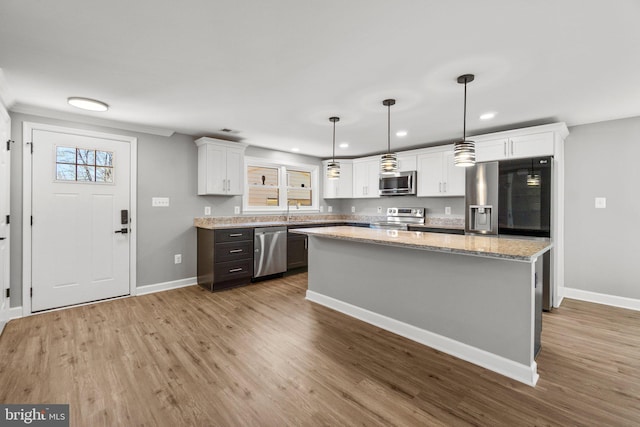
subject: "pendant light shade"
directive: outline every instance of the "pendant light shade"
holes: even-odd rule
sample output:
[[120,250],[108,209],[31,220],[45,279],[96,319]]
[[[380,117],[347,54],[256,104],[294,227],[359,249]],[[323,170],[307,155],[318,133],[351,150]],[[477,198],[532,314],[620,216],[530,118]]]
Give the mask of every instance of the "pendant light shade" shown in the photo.
[[397,154],[391,152],[390,147],[390,107],[396,103],[395,99],[387,99],[382,102],[383,106],[387,106],[388,112],[388,148],[387,153],[382,155],[380,161],[380,170],[381,174],[394,174],[398,172],[398,167]]
[[476,161],[475,152],[475,142],[466,139],[466,114],[467,92],[467,84],[474,80],[474,74],[466,74],[458,77],[457,82],[464,85],[464,102],[463,125],[463,136],[462,141],[456,142],[454,145],[454,165],[462,167],[467,167],[475,165]]
[[340,175],[340,164],[335,161],[335,125],[340,119],[336,116],[328,118],[333,124],[333,152],[332,161],[328,163],[327,168],[327,179],[339,179]]
[[540,187],[541,183],[541,177],[539,173],[537,173],[534,169],[534,165],[533,160],[532,158],[531,169],[527,175],[527,186],[532,187]]

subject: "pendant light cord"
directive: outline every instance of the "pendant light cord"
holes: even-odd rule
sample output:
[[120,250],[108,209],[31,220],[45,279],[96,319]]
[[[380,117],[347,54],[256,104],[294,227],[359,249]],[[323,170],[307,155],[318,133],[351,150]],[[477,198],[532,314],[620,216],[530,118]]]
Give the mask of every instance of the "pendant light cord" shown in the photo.
[[464,102],[463,123],[463,142],[467,141],[466,140],[466,118],[467,98],[467,80],[465,77],[464,88]]
[[335,162],[335,133],[336,121],[333,121],[333,153],[332,160],[334,164]]
[[388,107],[388,154],[390,154],[391,153],[390,148],[390,110],[391,104],[389,104]]

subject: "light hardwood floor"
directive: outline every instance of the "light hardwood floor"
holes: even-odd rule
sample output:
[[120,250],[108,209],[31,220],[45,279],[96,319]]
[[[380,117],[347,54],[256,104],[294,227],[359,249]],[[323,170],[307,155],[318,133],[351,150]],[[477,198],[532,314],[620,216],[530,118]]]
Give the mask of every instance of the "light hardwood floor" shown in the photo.
[[467,425],[509,426],[530,425],[640,425],[640,313],[566,299],[561,308],[544,316],[543,347],[538,360],[540,379],[535,389],[304,300],[306,273],[213,294],[196,286],[48,313],[11,321],[0,339],[0,403],[70,403],[72,426],[180,426],[387,425],[410,426]]

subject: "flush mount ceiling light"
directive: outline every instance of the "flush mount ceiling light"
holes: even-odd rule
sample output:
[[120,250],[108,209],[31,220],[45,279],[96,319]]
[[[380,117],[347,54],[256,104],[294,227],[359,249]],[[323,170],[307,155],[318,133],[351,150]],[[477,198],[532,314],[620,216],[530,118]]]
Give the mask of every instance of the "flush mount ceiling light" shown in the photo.
[[466,115],[467,93],[467,84],[474,80],[474,74],[466,74],[458,77],[456,81],[460,84],[464,84],[464,103],[463,126],[463,136],[462,141],[456,142],[454,145],[454,165],[462,167],[467,167],[475,165],[475,142],[466,139]]
[[332,161],[328,163],[327,168],[327,179],[338,179],[340,176],[340,164],[335,161],[335,128],[336,124],[340,119],[336,116],[328,118],[333,124],[333,136],[332,140],[333,142],[332,147],[333,145],[333,150]]
[[102,112],[107,111],[109,107],[106,103],[96,100],[88,98],[78,97],[69,97],[67,101],[71,105],[78,108],[91,111]]
[[398,169],[397,154],[391,152],[390,147],[390,107],[396,103],[395,99],[386,99],[381,103],[388,108],[388,149],[387,153],[381,156],[380,165],[380,170],[381,174],[393,174],[397,173]]

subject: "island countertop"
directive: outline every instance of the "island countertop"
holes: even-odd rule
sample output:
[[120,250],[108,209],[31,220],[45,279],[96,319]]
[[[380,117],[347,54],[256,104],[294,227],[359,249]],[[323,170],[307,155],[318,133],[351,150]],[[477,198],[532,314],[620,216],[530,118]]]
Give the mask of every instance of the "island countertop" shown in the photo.
[[335,239],[402,247],[425,250],[495,258],[510,259],[520,261],[531,262],[552,247],[552,243],[547,240],[528,240],[512,238],[448,234],[411,231],[387,230],[345,226],[336,226],[334,227],[292,229],[291,232]]

